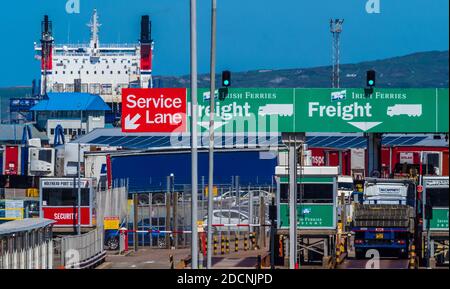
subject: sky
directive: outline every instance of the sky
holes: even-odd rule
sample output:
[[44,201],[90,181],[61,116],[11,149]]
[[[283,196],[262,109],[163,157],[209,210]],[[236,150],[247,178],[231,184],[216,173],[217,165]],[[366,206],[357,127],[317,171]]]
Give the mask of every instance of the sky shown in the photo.
[[[436,50],[448,50],[449,36],[449,0],[380,0],[380,13],[369,14],[366,10],[366,0],[217,0],[217,70],[243,71],[261,69],[304,68],[331,64],[331,36],[329,29],[329,18],[345,18],[344,29],[341,36],[341,63],[351,63],[404,55],[414,52]],[[89,41],[89,29],[86,25],[95,7],[98,11],[100,22],[100,43],[136,43],[139,37],[140,17],[145,14],[150,15],[155,45],[153,75],[184,75],[189,73],[190,58],[189,27],[189,0],[15,0],[2,2],[0,12],[0,30],[2,37],[0,48],[2,68],[0,72],[0,87],[30,85],[33,78],[37,78],[39,74],[39,62],[34,59],[33,43],[40,40],[40,23],[46,13],[53,22],[55,43],[82,43]],[[197,0],[198,12],[198,58],[199,73],[209,72],[210,26],[210,0]],[[80,1],[79,13],[66,13],[66,1]]]

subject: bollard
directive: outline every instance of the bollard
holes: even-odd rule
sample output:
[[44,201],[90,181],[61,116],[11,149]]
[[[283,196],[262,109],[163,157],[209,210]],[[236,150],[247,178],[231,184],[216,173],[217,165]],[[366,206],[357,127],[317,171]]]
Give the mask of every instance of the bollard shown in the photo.
[[250,237],[252,245],[252,250],[256,250],[257,249],[256,246],[256,241],[254,233],[251,233]]
[[121,228],[120,231],[119,249],[119,254],[123,253],[128,251],[128,238],[127,229],[125,228]]
[[415,269],[417,268],[416,259],[415,245],[411,245],[410,247],[409,258],[410,256],[409,265],[409,269]]
[[284,237],[285,236],[281,235],[279,237],[279,247],[278,249],[279,257],[283,257],[284,247],[283,249],[284,243]]
[[244,251],[247,251],[249,249],[248,246],[248,235],[246,234],[244,234]]
[[223,235],[221,235],[221,255],[224,255],[225,253],[225,239]]
[[208,242],[206,233],[202,233],[202,238],[203,242],[202,246],[203,256],[206,257],[207,255]]
[[239,239],[237,233],[235,236],[235,252],[238,252],[239,250]]
[[173,255],[170,255],[169,258],[170,265],[170,269],[174,269],[174,262]]
[[214,248],[213,246],[214,250],[214,255],[217,255],[218,253],[218,240],[217,235],[215,235],[213,236]]
[[226,236],[226,252],[227,254],[230,253],[230,247],[229,240],[229,236]]

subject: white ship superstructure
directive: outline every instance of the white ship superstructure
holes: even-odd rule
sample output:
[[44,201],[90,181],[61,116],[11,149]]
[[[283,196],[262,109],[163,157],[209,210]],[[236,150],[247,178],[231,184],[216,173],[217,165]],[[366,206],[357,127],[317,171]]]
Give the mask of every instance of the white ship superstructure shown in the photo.
[[97,10],[94,10],[90,23],[90,42],[86,44],[68,44],[60,45],[55,43],[52,33],[52,24],[46,15],[42,24],[42,36],[40,44],[35,43],[35,50],[37,57],[41,62],[41,94],[43,95],[47,92],[86,92],[100,95],[108,103],[121,103],[121,88],[133,86],[145,88],[152,87],[152,60],[153,42],[151,38],[151,24],[148,16],[143,16],[141,23],[141,37],[139,43],[131,44],[101,44],[99,40],[99,30],[101,25],[98,20]]

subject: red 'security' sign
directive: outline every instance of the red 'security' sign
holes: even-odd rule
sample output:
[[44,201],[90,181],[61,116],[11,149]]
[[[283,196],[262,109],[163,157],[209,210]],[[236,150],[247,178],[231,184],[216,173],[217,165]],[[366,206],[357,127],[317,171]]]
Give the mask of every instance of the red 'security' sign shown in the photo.
[[[77,207],[43,207],[42,209],[43,213],[43,217],[49,219],[56,221],[55,226],[72,226],[78,224],[78,211]],[[81,225],[85,226],[90,225],[90,212],[89,207],[81,207]]]
[[122,91],[122,116],[121,120],[122,126],[122,132],[185,132],[187,118],[186,114],[187,106],[187,89],[183,88],[124,88]]

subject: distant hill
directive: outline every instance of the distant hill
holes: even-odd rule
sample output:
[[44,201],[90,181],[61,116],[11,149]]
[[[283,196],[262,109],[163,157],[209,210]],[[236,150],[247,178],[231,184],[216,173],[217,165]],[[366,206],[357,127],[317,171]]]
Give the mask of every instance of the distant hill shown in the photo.
[[[432,51],[428,52],[421,52],[398,57],[372,61],[363,62],[355,64],[341,64],[340,83],[340,87],[361,87],[365,82],[365,74],[367,70],[374,69],[377,73],[377,87],[422,88],[432,87],[443,88],[449,86],[449,51]],[[267,87],[278,88],[305,87],[324,88],[331,87],[331,66],[326,66],[322,67],[272,70],[268,69],[243,72],[232,72],[232,87]],[[189,87],[189,75],[179,77],[167,76],[155,76],[155,86],[164,87]],[[199,87],[209,87],[209,83],[210,79],[209,74],[203,74],[198,76],[199,82]],[[221,76],[218,74],[216,78],[219,83]]]
[[[341,87],[360,87],[364,85],[366,70],[373,69],[377,71],[377,87],[420,88],[427,88],[431,87],[444,88],[449,87],[449,51],[431,51],[411,54],[403,56],[354,64],[341,64]],[[278,88],[303,87],[326,88],[331,86],[331,65],[322,67],[272,70],[268,69],[232,73],[232,87],[267,87]],[[32,87],[13,87],[11,88],[0,88],[0,119],[6,121],[9,117],[9,98],[30,96]],[[154,76],[155,87],[189,87],[189,75],[179,77],[169,76]],[[199,87],[210,87],[209,74],[203,74],[198,76],[199,82]],[[218,74],[216,78],[218,86],[221,76]]]

